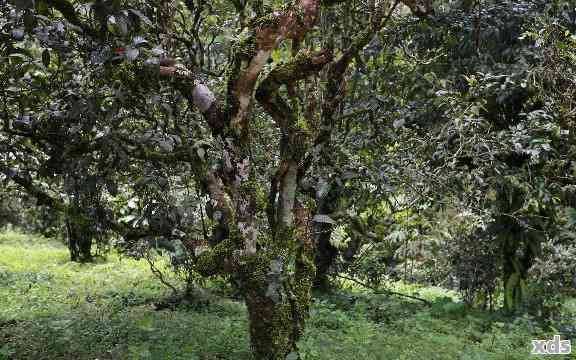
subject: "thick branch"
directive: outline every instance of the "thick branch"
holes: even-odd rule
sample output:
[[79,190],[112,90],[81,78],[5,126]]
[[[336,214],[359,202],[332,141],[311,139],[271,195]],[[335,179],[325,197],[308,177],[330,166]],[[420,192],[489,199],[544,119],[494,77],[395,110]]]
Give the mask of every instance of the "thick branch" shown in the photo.
[[279,88],[283,85],[287,85],[306,78],[319,72],[328,62],[332,60],[332,53],[326,49],[315,54],[310,54],[307,52],[302,52],[289,62],[275,67],[259,86],[256,93],[256,97],[263,107],[282,129],[286,125],[284,120],[287,115],[291,113],[289,107],[285,102],[278,94]]
[[253,29],[251,35],[239,45],[235,53],[228,82],[228,111],[231,117],[231,123],[237,134],[241,134],[246,126],[247,118],[256,81],[274,49],[285,39],[292,39],[297,40],[301,39],[317,20],[321,4],[321,0],[301,0],[284,11],[277,11],[254,20],[250,25]]
[[[317,73],[332,59],[332,53],[325,50],[312,55],[307,52],[301,52],[288,63],[276,66],[258,88],[256,95],[257,99],[271,116],[283,131],[282,162],[272,181],[269,198],[268,213],[270,225],[274,228],[279,223],[291,227],[293,217],[292,213],[297,181],[297,171],[300,160],[293,143],[304,140],[298,133],[298,129],[292,129],[297,122],[298,116],[278,93],[281,85],[288,85]],[[277,193],[279,196],[278,211],[273,211]]]
[[285,227],[289,227],[292,226],[294,217],[293,213],[297,184],[297,178],[298,164],[293,161],[286,161],[286,171],[281,175],[278,211],[278,219],[280,224]]
[[10,169],[0,164],[0,171],[4,174],[11,180],[22,188],[27,193],[37,199],[37,205],[42,206],[48,206],[56,210],[60,211],[65,208],[64,204],[58,199],[52,197],[39,188],[33,184],[32,180],[24,177],[18,174],[17,170]]
[[194,104],[203,115],[211,129],[214,136],[221,135],[226,123],[225,115],[222,110],[221,106],[213,92],[204,84],[196,80],[194,72],[187,69],[180,65],[175,65],[172,59],[165,59],[161,62],[160,71],[160,75],[166,77],[172,78],[176,86],[190,102]]

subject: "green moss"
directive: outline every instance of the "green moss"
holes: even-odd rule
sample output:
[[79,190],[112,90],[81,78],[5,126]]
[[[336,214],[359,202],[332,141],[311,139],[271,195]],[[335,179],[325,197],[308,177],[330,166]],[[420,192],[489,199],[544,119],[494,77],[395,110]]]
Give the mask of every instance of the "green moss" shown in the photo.
[[270,262],[273,257],[271,253],[268,251],[261,250],[255,255],[246,256],[239,261],[242,265],[238,277],[243,286],[245,294],[251,291],[258,291],[265,290],[267,285],[267,277],[270,267]]
[[[303,277],[297,276],[291,279],[285,279],[283,288],[284,290],[282,302],[275,305],[271,322],[269,329],[263,329],[270,336],[271,342],[270,348],[263,358],[278,359],[283,359],[286,354],[295,350],[295,344],[303,333],[305,320],[308,318],[311,301],[310,291],[312,283],[311,278],[308,274]],[[265,334],[257,334],[261,337]]]
[[273,13],[275,12],[270,12],[270,13],[259,17],[252,20],[249,26],[255,29],[260,28],[268,28],[272,27],[273,28],[278,26],[280,18]]
[[258,186],[256,186],[255,190],[257,206],[260,209],[264,209],[267,207],[268,203],[268,195],[264,189]]
[[[310,302],[310,280],[300,284],[299,279],[285,277],[286,273],[286,268],[276,278],[271,272],[271,260],[277,254],[269,251],[266,255],[253,258],[246,266],[247,278],[244,286],[250,314],[251,336],[253,348],[257,359],[284,359],[287,354],[295,350],[295,344],[302,333],[302,327],[295,324],[302,324],[307,315]],[[278,299],[270,298],[267,290],[273,281],[278,281],[278,290],[281,294]],[[279,257],[285,261],[287,256]]]
[[245,59],[250,59],[256,55],[256,38],[254,33],[250,33],[247,37],[240,39],[239,41],[233,50],[240,58]]
[[277,245],[285,249],[290,252],[296,250],[295,231],[294,227],[279,226],[279,228],[277,231],[275,241]]
[[297,297],[297,302],[301,308],[299,312],[304,315],[308,316],[308,310],[311,304],[311,290],[316,271],[316,267],[313,258],[313,254],[308,254],[302,247],[298,249],[296,257],[296,270],[295,277],[294,292]]
[[[279,230],[273,243],[264,251],[260,252],[257,256],[249,257],[244,261],[242,286],[244,290],[250,312],[251,326],[251,336],[254,349],[258,359],[283,359],[290,352],[295,351],[295,343],[301,336],[311,303],[311,289],[315,266],[311,256],[298,243],[294,227],[286,227]],[[275,273],[271,264],[273,259],[279,259],[282,263],[282,271]],[[278,296],[270,296],[270,285],[277,292]],[[293,269],[289,266],[290,262],[295,264]]]
[[297,127],[301,130],[307,135],[311,134],[310,133],[310,129],[306,120],[302,117],[298,117],[297,123]]
[[233,255],[233,241],[230,239],[226,239],[200,255],[196,264],[196,270],[201,274],[205,276],[210,276],[225,273],[225,261]]

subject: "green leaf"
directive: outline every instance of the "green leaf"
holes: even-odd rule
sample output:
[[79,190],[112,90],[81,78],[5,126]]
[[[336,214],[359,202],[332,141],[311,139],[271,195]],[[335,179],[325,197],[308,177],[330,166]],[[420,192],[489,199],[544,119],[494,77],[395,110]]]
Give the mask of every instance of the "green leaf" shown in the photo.
[[218,17],[214,15],[210,15],[206,17],[206,24],[210,26],[216,26],[218,22]]
[[273,61],[276,63],[280,62],[282,57],[281,51],[280,49],[276,49],[272,52],[271,56]]
[[135,219],[137,218],[137,216],[132,214],[120,218],[119,221],[119,222],[124,223],[129,223]]

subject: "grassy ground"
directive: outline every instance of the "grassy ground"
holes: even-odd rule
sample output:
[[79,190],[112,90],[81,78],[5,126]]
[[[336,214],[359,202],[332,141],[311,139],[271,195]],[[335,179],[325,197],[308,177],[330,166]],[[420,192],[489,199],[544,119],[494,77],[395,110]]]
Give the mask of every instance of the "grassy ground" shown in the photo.
[[[245,307],[237,301],[205,295],[205,299],[182,305],[174,309],[157,310],[153,304],[169,294],[151,274],[145,263],[111,256],[106,262],[84,265],[69,263],[66,248],[56,242],[14,233],[0,234],[0,359],[250,359]],[[459,304],[448,300],[443,289],[420,289],[420,295],[436,303],[431,308],[420,304],[351,290],[316,299],[306,333],[300,344],[303,359],[510,359],[528,359],[531,339],[551,337],[551,333],[544,331],[527,318],[505,319],[485,313],[467,311]],[[404,287],[401,291],[414,290]]]

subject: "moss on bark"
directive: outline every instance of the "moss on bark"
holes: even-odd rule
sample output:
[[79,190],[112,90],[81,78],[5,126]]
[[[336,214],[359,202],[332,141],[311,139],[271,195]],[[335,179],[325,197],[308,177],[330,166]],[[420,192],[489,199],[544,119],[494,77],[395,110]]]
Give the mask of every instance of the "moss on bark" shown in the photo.
[[233,244],[232,240],[228,239],[216,245],[212,248],[206,251],[200,255],[196,264],[196,269],[202,276],[211,276],[219,274],[224,274],[225,272],[226,261],[233,255]]
[[[299,248],[292,251],[272,251],[264,255],[249,258],[244,264],[242,281],[244,288],[244,294],[249,314],[251,343],[256,359],[264,359],[268,360],[285,359],[290,352],[297,352],[297,342],[303,334],[305,321],[308,317],[311,298],[310,294],[315,268],[313,261],[303,248]],[[290,261],[295,265],[294,272],[290,271]]]

